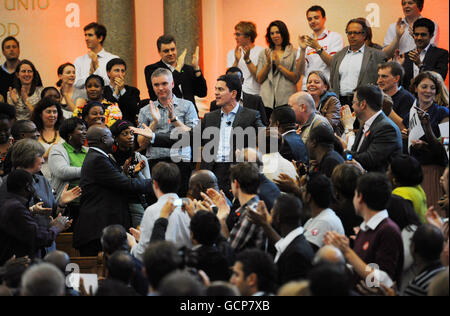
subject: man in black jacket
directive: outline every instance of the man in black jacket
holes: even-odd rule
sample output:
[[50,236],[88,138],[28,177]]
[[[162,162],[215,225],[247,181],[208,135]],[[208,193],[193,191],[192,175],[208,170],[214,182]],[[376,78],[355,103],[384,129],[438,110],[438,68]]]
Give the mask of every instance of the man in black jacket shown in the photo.
[[[146,82],[150,98],[152,101],[156,101],[157,97],[152,85],[151,76],[154,71],[159,68],[164,68],[168,69],[172,72],[175,84],[173,90],[176,97],[191,101],[196,107],[195,96],[202,97],[206,97],[207,93],[207,84],[199,65],[199,58],[198,47],[196,52],[193,56],[192,66],[184,64],[185,51],[178,59],[178,54],[176,45],[176,41],[174,37],[170,35],[164,35],[158,38],[157,43],[158,51],[161,57],[159,62],[149,65],[145,69],[145,74]],[[196,109],[198,113],[197,106]]]
[[405,54],[403,65],[405,72],[403,83],[404,88],[410,89],[411,80],[421,72],[427,70],[439,73],[445,81],[447,75],[449,58],[448,51],[434,46],[430,43],[435,33],[435,26],[434,22],[426,18],[420,18],[413,24],[413,35],[416,45],[416,49]]
[[78,221],[74,231],[74,247],[80,250],[81,256],[96,256],[101,249],[100,239],[104,228],[110,225],[118,224],[124,226],[127,230],[130,226],[131,222],[129,214],[128,193],[139,193],[143,194],[152,192],[152,181],[133,178],[128,178],[122,171],[121,166],[118,165],[109,154],[112,152],[114,140],[108,128],[100,126],[93,126],[88,130],[87,138],[90,149],[85,159],[82,167],[80,185],[83,191],[81,199],[80,212]]
[[110,80],[110,84],[104,87],[104,98],[110,102],[114,103],[118,103],[120,109],[123,115],[123,119],[128,121],[137,126],[137,116],[140,110],[138,104],[140,101],[140,91],[136,88],[125,84],[125,76],[127,67],[125,61],[119,58],[114,58],[108,62],[106,66],[107,74]]

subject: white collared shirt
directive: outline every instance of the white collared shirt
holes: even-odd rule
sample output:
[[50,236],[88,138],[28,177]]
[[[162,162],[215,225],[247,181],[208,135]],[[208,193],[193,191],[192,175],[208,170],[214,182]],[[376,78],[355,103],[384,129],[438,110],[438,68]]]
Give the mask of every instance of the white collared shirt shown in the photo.
[[323,240],[326,233],[330,231],[334,231],[341,235],[345,234],[344,228],[341,220],[332,209],[328,208],[323,210],[315,217],[311,218],[304,224],[305,236],[306,240],[320,248],[324,245]]
[[164,62],[165,61],[162,61],[170,70],[172,73],[174,72],[176,68],[173,66]]
[[363,222],[360,226],[361,230],[365,232],[369,230],[369,229],[374,230],[375,230],[382,221],[389,217],[388,215],[388,211],[386,210],[384,210],[379,212],[370,219],[367,223],[365,222]]
[[115,93],[115,89],[111,84],[110,82],[109,87],[112,89],[113,93],[113,97],[117,100],[126,93],[126,91],[125,87],[121,90],[119,91],[119,95],[116,95]]
[[[305,53],[306,64],[305,73],[303,81],[303,85],[302,90],[306,91],[306,85],[308,76],[311,71],[322,71],[329,80],[330,76],[330,68],[321,58],[319,54],[317,54],[316,50],[308,46]],[[322,33],[317,40],[319,44],[331,57],[341,50],[344,46],[343,38],[339,33],[330,31],[326,29]],[[311,36],[313,38],[316,36],[312,33]],[[298,55],[299,57],[300,49],[299,47]]]
[[355,89],[357,88],[358,82],[363,60],[365,48],[364,44],[358,51],[354,52],[349,48],[339,67],[340,83],[340,96],[347,96],[353,94]]
[[234,121],[240,106],[239,101],[234,108],[227,114],[221,108],[221,117],[220,132],[218,152],[216,159],[216,162],[230,162],[231,156],[231,140],[230,138],[232,134]]
[[109,155],[107,153],[100,149],[96,147],[90,147],[90,149],[92,149],[98,152],[103,154],[104,155],[109,158]]
[[[400,54],[403,54],[415,49],[416,45],[413,36],[409,32],[409,25],[404,17],[402,21],[405,25],[405,31],[400,40],[399,45]],[[387,46],[393,41],[396,36],[396,23],[392,23],[389,27],[383,42],[383,47]],[[438,47],[439,34],[439,30],[438,26],[435,22],[435,34],[431,40],[430,44],[431,43]],[[422,16],[418,17],[422,19]]]
[[304,230],[301,226],[296,229],[292,230],[286,237],[279,240],[275,245],[277,252],[274,262],[277,263],[280,257],[287,248],[292,242],[294,239],[303,234]]
[[381,110],[376,113],[370,118],[365,122],[363,129],[363,135],[361,138],[360,142],[358,146],[357,150],[358,152],[363,142],[366,137],[365,134],[369,131],[371,126],[375,120],[382,112],[382,110]]
[[[297,173],[295,168],[289,160],[285,159],[278,151],[273,153],[264,154],[262,158],[263,162],[263,172],[266,177],[271,181],[278,180],[281,173],[284,173],[294,180],[296,179]],[[267,151],[270,148],[266,148]]]
[[[427,47],[420,52],[419,57],[422,64],[427,52],[432,44],[430,43]],[[418,66],[413,62],[413,67],[414,77],[415,77],[419,74],[420,70]]]
[[[77,58],[74,63],[76,71],[76,76],[75,87],[81,89],[85,88],[85,83],[86,79],[90,76],[90,70],[92,61],[88,54],[86,54]],[[103,49],[97,54],[98,58],[98,67],[93,74],[101,76],[104,80],[105,86],[109,85],[110,81],[107,75],[106,66],[108,62],[112,59],[120,57],[107,52]]]

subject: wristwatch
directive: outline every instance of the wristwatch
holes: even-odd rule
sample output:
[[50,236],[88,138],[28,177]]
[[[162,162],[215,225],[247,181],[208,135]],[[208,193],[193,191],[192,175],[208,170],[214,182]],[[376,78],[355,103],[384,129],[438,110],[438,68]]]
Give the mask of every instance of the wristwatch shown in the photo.
[[248,60],[245,60],[245,62],[247,65],[251,63],[252,62],[249,58]]
[[323,51],[324,50],[322,46],[319,50],[316,50],[316,52],[319,56]]
[[178,118],[176,116],[170,119],[171,124],[172,123],[174,123],[178,121]]

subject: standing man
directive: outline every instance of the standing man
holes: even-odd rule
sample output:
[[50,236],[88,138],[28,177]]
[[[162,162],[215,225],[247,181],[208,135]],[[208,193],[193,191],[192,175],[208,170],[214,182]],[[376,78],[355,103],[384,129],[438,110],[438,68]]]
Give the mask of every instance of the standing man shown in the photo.
[[207,97],[207,87],[205,78],[203,76],[199,63],[199,50],[198,46],[195,53],[193,56],[192,66],[184,64],[184,60],[186,55],[186,49],[179,58],[178,55],[175,38],[170,35],[164,35],[158,38],[157,43],[158,51],[161,57],[160,61],[154,64],[148,65],[145,69],[145,74],[146,82],[150,98],[153,101],[157,100],[157,94],[153,86],[152,79],[152,75],[155,70],[159,68],[165,68],[171,71],[174,81],[173,94],[178,98],[179,98],[191,101],[194,105],[197,112],[198,113],[195,101],[195,96],[200,97]]
[[[402,19],[400,18],[402,24],[406,26],[407,30],[401,37],[399,44],[399,49],[401,55],[411,50],[415,49],[415,44],[414,40],[412,27],[415,21],[422,17],[421,14],[424,4],[424,0],[401,0],[401,3],[405,18]],[[384,39],[384,47],[388,46],[396,37],[396,23],[392,23],[389,27],[386,35]],[[431,42],[437,46],[438,45],[439,35],[438,26],[434,22],[436,31],[435,35],[432,37]]]
[[101,76],[104,80],[106,86],[109,85],[109,79],[106,72],[106,65],[112,58],[120,58],[104,50],[103,45],[107,35],[107,29],[102,25],[94,22],[87,25],[84,29],[85,39],[88,50],[87,54],[77,58],[74,63],[76,71],[76,77],[75,88],[84,89],[85,82],[88,77],[93,74]]
[[342,36],[339,33],[330,31],[325,28],[326,18],[325,10],[319,6],[313,6],[308,9],[306,14],[309,26],[314,33],[310,36],[304,35],[299,37],[300,53],[300,57],[302,61],[301,65],[304,70],[303,76],[304,74],[302,90],[305,91],[308,76],[311,71],[321,71],[330,79],[330,67],[333,55],[334,55],[344,47]]
[[10,87],[13,87],[14,80],[15,76],[15,72],[16,68],[19,63],[20,47],[18,40],[14,37],[10,36],[5,38],[2,42],[2,52],[6,59],[5,63],[0,67],[0,94],[3,98],[5,103],[7,99],[7,93]]
[[259,95],[260,91],[260,85],[256,80],[258,60],[261,52],[265,49],[260,46],[256,46],[254,42],[257,36],[256,25],[252,22],[240,21],[235,27],[235,32],[236,48],[228,53],[227,58],[227,67],[237,67],[242,71],[243,75],[244,83],[242,87],[242,91],[247,94],[254,95]]
[[123,115],[123,119],[129,121],[135,126],[137,122],[137,116],[139,112],[140,91],[136,88],[125,84],[125,76],[127,67],[125,61],[119,58],[114,58],[107,63],[106,68],[108,77],[110,80],[110,84],[104,87],[104,95],[105,99],[113,103],[118,103],[118,104]]

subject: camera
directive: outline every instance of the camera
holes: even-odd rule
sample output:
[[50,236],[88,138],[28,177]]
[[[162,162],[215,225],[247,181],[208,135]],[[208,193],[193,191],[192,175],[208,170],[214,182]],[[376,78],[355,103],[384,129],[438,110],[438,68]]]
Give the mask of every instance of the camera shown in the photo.
[[352,154],[348,154],[350,153],[346,154],[346,160],[348,161],[352,161],[353,159],[353,158]]

